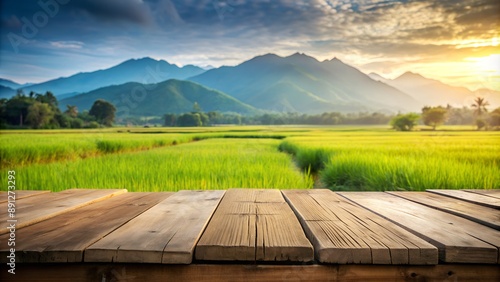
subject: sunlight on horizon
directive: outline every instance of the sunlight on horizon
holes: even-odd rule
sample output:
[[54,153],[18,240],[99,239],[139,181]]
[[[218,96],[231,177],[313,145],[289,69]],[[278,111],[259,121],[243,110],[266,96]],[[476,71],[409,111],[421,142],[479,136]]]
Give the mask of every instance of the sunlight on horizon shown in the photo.
[[447,84],[455,86],[463,86],[473,90],[484,88],[488,88],[493,90],[500,91],[500,54],[493,54],[479,57],[468,57],[460,61],[424,63],[411,63],[413,71],[422,75],[425,77],[439,80]]
[[472,61],[477,69],[478,73],[487,73],[493,75],[500,75],[500,54],[491,54],[491,55],[483,57],[474,57],[466,58],[466,61]]

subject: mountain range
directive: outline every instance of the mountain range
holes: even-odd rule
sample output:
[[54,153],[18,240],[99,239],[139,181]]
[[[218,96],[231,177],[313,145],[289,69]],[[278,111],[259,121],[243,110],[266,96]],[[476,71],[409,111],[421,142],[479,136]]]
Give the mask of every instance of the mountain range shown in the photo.
[[77,105],[80,111],[88,110],[96,99],[105,99],[115,104],[120,115],[140,115],[157,116],[166,113],[179,113],[191,111],[195,101],[206,111],[234,112],[249,115],[265,112],[293,112],[306,113],[374,111],[393,112],[419,111],[425,105],[433,106],[438,105],[470,106],[475,96],[486,97],[492,106],[496,107],[500,105],[500,92],[487,89],[472,91],[466,88],[449,86],[439,81],[427,78],[415,73],[408,72],[394,79],[388,79],[374,73],[368,75],[336,58],[330,60],[320,61],[305,54],[296,53],[286,57],[270,54],[255,57],[236,66],[225,66],[206,70],[196,66],[189,65],[182,67],[160,60],[155,60],[150,58],[132,59],[107,69],[77,74],[63,78],[59,78],[36,84],[21,85],[12,81],[0,79],[0,98],[13,96],[18,88],[27,93],[34,91],[40,94],[50,90],[58,97],[62,110],[68,105]]
[[15,82],[11,80],[0,78],[0,85],[11,88],[12,89],[16,89],[33,85],[33,83],[20,84]]
[[205,71],[204,69],[191,65],[180,67],[174,64],[171,64],[163,60],[156,60],[147,57],[140,59],[132,59],[107,69],[91,72],[79,73],[68,77],[58,78],[41,83],[32,85],[26,87],[22,87],[25,93],[32,91],[39,93],[43,93],[47,91],[51,91],[58,97],[66,97],[85,92],[112,85],[117,85],[129,82],[137,82],[147,84],[152,83],[156,83],[170,79],[184,79],[201,73]]
[[319,113],[329,111],[351,112],[360,111],[399,110],[403,111],[414,110],[416,102],[412,97],[392,87],[380,82],[375,81],[360,71],[336,59],[319,62],[315,58],[302,54],[296,53],[287,57],[282,57],[272,54],[256,57],[239,65],[232,67],[223,67],[210,70],[189,79],[212,88],[220,90],[236,98],[257,108],[281,112]]
[[394,79],[387,79],[375,73],[370,73],[369,76],[374,80],[380,81],[388,85],[390,85],[410,95],[422,105],[433,106],[446,106],[447,104],[456,107],[470,106],[473,102],[474,98],[479,96],[484,97],[492,106],[496,107],[500,106],[500,92],[489,89],[479,89],[475,91],[472,91],[464,87],[450,86],[440,81],[428,78],[416,73],[410,72],[406,72]]

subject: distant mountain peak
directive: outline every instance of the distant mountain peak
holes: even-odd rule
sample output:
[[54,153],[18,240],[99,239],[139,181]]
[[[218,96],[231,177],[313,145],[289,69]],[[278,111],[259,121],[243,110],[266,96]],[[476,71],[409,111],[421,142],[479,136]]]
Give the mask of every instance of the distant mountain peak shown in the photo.
[[140,61],[144,60],[145,61],[159,61],[153,58],[149,57],[145,56],[147,57],[144,57],[136,59],[134,60]]
[[212,65],[206,65],[204,66],[199,66],[203,69],[206,70],[210,70],[216,68]]
[[341,64],[345,64],[345,63],[341,61],[341,60],[336,57],[332,58],[333,59],[322,61],[325,63]]
[[133,58],[125,61],[119,64],[120,65],[129,64],[146,63],[153,63],[164,62],[169,64],[169,63],[163,60],[157,60],[150,57],[144,57],[140,58]]
[[397,78],[397,79],[400,78],[426,78],[420,74],[409,71],[408,71],[404,73]]
[[306,62],[318,62],[317,59],[304,53],[297,52],[287,57],[284,57],[284,59],[289,60],[294,60],[294,61],[299,63]]
[[304,53],[298,52],[296,52],[291,55],[286,58],[295,57],[305,57],[312,58],[312,57]]
[[275,58],[279,57],[279,56],[273,53],[266,53],[268,54],[259,55],[254,57],[254,59],[257,58]]
[[281,59],[281,57],[275,54],[271,53],[266,53],[268,54],[260,55],[256,56],[251,59],[240,64],[241,65],[246,65],[250,64],[263,62],[263,63],[277,60]]
[[368,76],[377,81],[387,82],[388,80],[387,78],[377,73],[373,72],[372,72],[368,74]]

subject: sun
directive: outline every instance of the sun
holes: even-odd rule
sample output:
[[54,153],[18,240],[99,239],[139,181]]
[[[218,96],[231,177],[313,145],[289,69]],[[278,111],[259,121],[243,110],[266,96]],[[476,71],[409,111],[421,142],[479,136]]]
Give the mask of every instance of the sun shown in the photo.
[[474,69],[477,74],[482,75],[500,75],[500,54],[490,54],[492,55],[481,57],[470,57],[466,59],[468,61],[472,63],[471,65]]

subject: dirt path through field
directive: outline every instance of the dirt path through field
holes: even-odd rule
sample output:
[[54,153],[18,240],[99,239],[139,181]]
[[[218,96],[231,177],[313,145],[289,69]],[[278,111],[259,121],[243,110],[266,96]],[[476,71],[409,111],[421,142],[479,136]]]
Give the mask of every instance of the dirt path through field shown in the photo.
[[314,184],[313,188],[316,189],[326,189],[328,188],[325,183],[322,182],[320,177],[319,174],[314,174],[313,176]]

